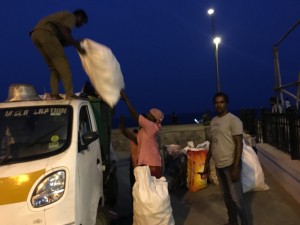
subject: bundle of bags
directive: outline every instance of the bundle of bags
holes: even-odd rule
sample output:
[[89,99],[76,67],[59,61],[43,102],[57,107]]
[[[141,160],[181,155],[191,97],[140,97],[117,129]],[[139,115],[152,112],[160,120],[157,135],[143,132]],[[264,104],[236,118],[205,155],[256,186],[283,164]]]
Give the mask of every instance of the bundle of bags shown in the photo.
[[[268,190],[269,186],[265,182],[264,178],[264,174],[259,160],[257,155],[251,146],[243,142],[242,165],[242,170],[241,179],[244,193],[252,191],[261,191]],[[185,152],[188,156],[187,179],[187,184],[189,191],[195,192],[204,188],[207,187],[207,180],[202,180],[200,174],[204,169],[204,165],[209,147],[210,142],[206,141],[206,142],[199,144],[195,149],[192,142],[188,142],[188,146],[184,148]],[[208,177],[212,183],[218,185],[218,181],[215,167],[213,158],[211,158],[210,163],[210,172]]]
[[187,158],[185,154],[184,155],[179,145],[175,144],[171,144],[169,145],[164,145],[163,158],[163,174],[166,179],[168,183],[168,188],[170,192],[171,192],[180,187],[185,186],[186,186],[186,176]]

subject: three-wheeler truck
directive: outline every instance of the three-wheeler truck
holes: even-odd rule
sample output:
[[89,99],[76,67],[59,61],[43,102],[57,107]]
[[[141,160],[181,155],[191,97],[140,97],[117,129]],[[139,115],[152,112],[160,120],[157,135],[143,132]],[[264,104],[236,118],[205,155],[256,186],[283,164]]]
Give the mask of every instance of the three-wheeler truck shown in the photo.
[[8,99],[0,105],[0,224],[7,225],[91,225],[108,223],[107,214],[101,211],[106,201],[111,205],[115,204],[117,200],[117,189],[116,166],[114,161],[110,160],[110,143],[111,115],[112,109],[104,102],[97,98],[89,99],[72,99],[52,100],[42,99],[36,92],[33,86],[28,84],[14,84],[9,87]]

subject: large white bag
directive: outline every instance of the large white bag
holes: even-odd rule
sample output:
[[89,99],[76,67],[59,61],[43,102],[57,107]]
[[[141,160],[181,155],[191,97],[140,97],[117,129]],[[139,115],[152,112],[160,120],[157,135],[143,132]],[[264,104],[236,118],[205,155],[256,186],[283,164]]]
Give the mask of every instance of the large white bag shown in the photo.
[[151,176],[149,166],[139,166],[134,169],[134,173],[136,181],[133,187],[133,211],[134,215],[133,220],[133,225],[173,225],[175,224],[173,216],[172,211],[168,189],[168,184],[164,176],[158,179],[153,176]]
[[258,157],[253,149],[244,142],[243,144],[242,163],[242,173],[241,177],[243,188],[243,192],[256,191],[261,191],[268,190],[269,186],[265,184],[264,178],[264,174],[260,163]]
[[116,105],[120,97],[120,90],[125,87],[123,76],[121,71],[120,66],[117,60],[113,54],[110,48],[94,41],[89,39],[84,39],[81,43],[81,47],[85,49],[87,54],[83,55],[79,54],[83,67],[95,89],[102,99],[111,107]]

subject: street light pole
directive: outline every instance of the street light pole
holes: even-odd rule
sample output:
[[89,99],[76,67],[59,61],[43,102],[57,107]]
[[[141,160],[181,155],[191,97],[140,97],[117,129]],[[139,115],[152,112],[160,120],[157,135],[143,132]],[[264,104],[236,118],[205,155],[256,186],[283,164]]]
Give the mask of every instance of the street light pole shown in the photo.
[[215,35],[215,28],[214,13],[214,9],[212,8],[210,8],[207,12],[209,15],[211,19],[211,20],[212,35],[210,36],[214,37]]
[[219,69],[218,54],[218,48],[220,41],[221,43],[221,38],[219,37],[215,37],[213,41],[214,41],[215,47],[215,53],[216,69],[217,85],[217,91],[220,92],[221,90],[220,82],[219,73]]
[[212,37],[214,44],[214,51],[215,57],[216,69],[217,87],[217,91],[219,92],[221,91],[219,75],[219,71],[218,54],[218,46],[221,41],[220,37],[216,37],[215,30],[214,10],[215,9],[210,8],[207,12],[209,15],[211,19],[211,21]]

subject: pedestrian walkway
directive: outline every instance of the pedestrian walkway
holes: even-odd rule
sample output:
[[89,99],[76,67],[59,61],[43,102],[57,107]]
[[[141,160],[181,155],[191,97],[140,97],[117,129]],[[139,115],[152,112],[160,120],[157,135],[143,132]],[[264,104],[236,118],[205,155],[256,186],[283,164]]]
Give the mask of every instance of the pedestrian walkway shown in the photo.
[[[171,193],[170,194],[173,213],[176,225],[223,225],[226,221],[226,210],[218,186],[211,184],[206,188],[194,193],[190,192],[185,188],[178,189]],[[281,186],[272,176],[272,175],[264,169],[265,182],[270,188],[269,190],[260,192],[251,192],[246,194],[247,198],[250,202],[253,216],[254,225],[300,225],[300,206]],[[132,225],[132,217],[131,194],[129,184],[129,152],[116,152],[119,159],[118,164],[119,199],[118,203],[114,209],[118,213],[120,217],[118,225]]]
[[[173,213],[177,225],[220,225],[226,223],[226,210],[218,186],[210,184],[207,188],[194,193],[183,191],[178,191],[171,194]],[[271,188],[269,190],[260,192],[250,192],[245,194],[251,205],[254,225],[300,225],[300,205],[293,199],[287,193],[272,177],[268,172],[264,172],[266,184]]]

